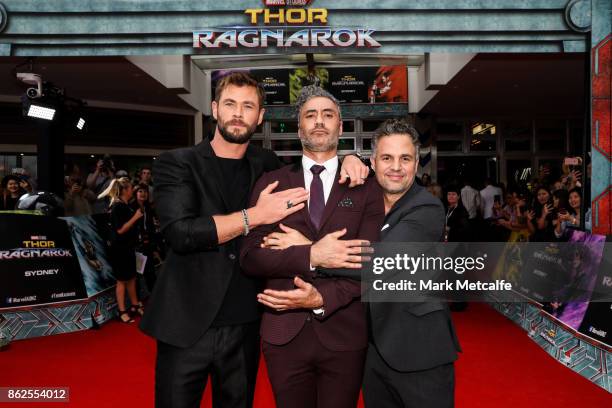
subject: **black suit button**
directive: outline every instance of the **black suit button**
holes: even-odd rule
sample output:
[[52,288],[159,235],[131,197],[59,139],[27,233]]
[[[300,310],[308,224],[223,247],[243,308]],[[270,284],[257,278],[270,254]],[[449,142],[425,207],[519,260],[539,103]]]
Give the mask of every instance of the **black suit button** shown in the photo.
[[234,254],[229,254],[229,258],[230,260],[234,260],[236,259],[236,255]]

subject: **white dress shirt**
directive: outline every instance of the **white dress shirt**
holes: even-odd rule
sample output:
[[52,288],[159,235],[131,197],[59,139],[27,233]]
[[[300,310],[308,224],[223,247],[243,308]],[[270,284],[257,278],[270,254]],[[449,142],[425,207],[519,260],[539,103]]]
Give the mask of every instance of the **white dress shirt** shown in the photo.
[[469,219],[474,219],[477,215],[478,209],[481,205],[481,199],[479,191],[468,185],[466,185],[460,190],[461,196],[461,200],[469,215]]
[[487,185],[484,189],[480,191],[481,200],[483,212],[483,218],[486,219],[493,217],[493,212],[494,196],[499,195],[501,199],[502,192],[501,188],[491,185]]
[[[310,189],[310,185],[313,179],[313,175],[310,169],[313,165],[319,164],[326,168],[322,171],[319,176],[322,182],[324,193],[324,200],[327,204],[334,182],[339,163],[337,155],[323,163],[318,163],[303,154],[302,158],[302,163],[304,176],[305,188],[309,191]],[[313,309],[313,313],[318,316],[323,316],[325,311],[323,307],[319,308]],[[310,265],[311,272],[312,271],[316,270]]]
[[311,182],[313,179],[313,175],[310,169],[313,165],[321,165],[326,168],[320,174],[320,178],[322,182],[324,193],[324,200],[326,204],[330,195],[334,182],[339,163],[337,155],[323,163],[318,163],[303,154],[302,159],[302,163],[304,175],[305,187],[309,192]]

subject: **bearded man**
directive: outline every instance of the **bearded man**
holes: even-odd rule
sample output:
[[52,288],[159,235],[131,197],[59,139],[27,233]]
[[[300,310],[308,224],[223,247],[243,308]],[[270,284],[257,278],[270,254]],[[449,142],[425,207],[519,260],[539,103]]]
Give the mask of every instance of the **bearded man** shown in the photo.
[[[279,182],[273,180],[261,189],[255,204],[247,206],[253,184],[263,173],[280,168],[280,162],[273,152],[248,143],[263,118],[264,90],[249,74],[238,72],[224,77],[217,85],[212,110],[217,126],[212,141],[205,140],[196,146],[174,150],[161,154],[154,167],[156,204],[163,235],[170,249],[142,321],[140,329],[157,340],[157,351],[155,397],[156,407],[199,407],[208,375],[212,380],[214,407],[252,407],[259,357],[259,326],[260,314],[256,298],[259,288],[259,280],[242,275],[238,264],[239,238],[261,225],[275,223],[304,208],[309,193],[303,188],[295,188],[279,192],[273,192]],[[367,170],[356,157],[344,161],[344,181],[350,176],[352,186],[363,182],[359,176]]]

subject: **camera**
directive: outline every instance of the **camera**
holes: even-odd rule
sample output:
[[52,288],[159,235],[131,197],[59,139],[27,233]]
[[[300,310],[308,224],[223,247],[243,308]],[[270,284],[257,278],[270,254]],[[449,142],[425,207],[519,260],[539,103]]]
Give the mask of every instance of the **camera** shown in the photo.
[[26,96],[31,99],[39,98],[42,97],[42,86],[43,82],[41,76],[37,74],[31,73],[17,73],[16,75],[17,79],[28,85],[33,85],[37,86],[26,89]]
[[26,91],[26,93],[27,97],[31,99],[38,98],[42,96],[40,92],[39,92],[37,88],[28,88]]

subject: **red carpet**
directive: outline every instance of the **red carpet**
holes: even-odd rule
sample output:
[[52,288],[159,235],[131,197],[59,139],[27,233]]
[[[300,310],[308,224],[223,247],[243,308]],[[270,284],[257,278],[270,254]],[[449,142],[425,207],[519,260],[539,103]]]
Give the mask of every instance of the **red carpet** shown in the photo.
[[[90,331],[12,342],[8,350],[0,353],[0,386],[70,386],[70,403],[4,404],[0,403],[0,407],[114,407],[153,407],[155,342],[139,332],[135,324],[129,325],[112,322],[105,325],[98,331]],[[473,303],[466,312],[453,314],[459,337],[464,351],[456,365],[457,386],[456,391],[457,407],[473,408],[484,407],[597,407],[612,406],[612,395],[555,361],[526,336],[524,331],[486,305]],[[271,391],[262,365],[256,395],[255,408],[270,408],[274,406]],[[202,406],[210,407],[210,393],[208,389]]]

